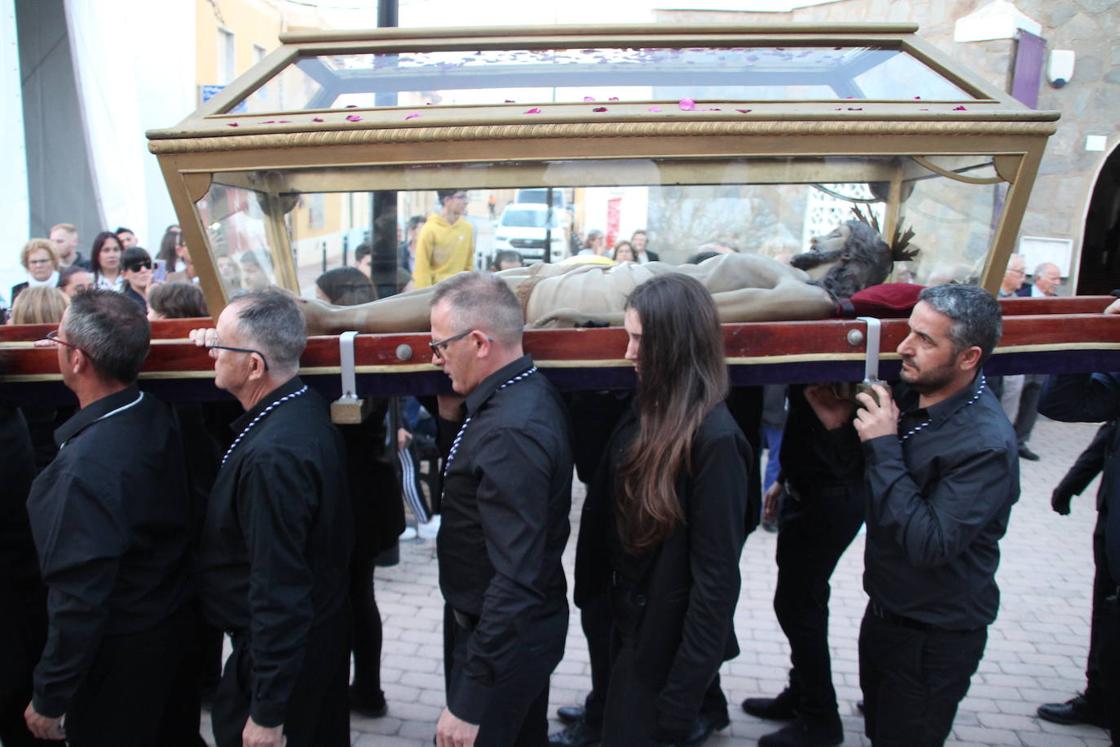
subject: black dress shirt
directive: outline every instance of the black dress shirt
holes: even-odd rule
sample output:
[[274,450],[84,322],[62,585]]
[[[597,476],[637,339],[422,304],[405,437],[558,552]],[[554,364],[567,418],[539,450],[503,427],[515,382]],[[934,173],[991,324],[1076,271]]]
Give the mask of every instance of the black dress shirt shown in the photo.
[[486,709],[490,685],[505,678],[531,654],[528,649],[535,621],[567,614],[566,583],[561,558],[569,533],[572,460],[566,412],[558,393],[540,372],[500,390],[501,385],[534,365],[526,355],[486,378],[465,400],[466,414],[471,419],[445,475],[438,553],[441,590],[449,606],[477,620],[460,684],[448,696],[448,708],[459,718],[477,725]]
[[61,451],[34,482],[27,506],[43,578],[48,587],[49,629],[47,643],[35,672],[33,701],[39,714],[56,717],[65,713],[76,690],[81,686],[103,638],[148,631],[178,611],[190,598],[190,542],[199,508],[190,502],[179,430],[168,406],[132,386],[81,409],[55,433]]
[[[895,398],[901,412],[898,435],[883,436],[863,443],[869,492],[864,587],[872,601],[891,613],[947,630],[972,630],[992,623],[999,608],[999,591],[994,577],[999,563],[998,540],[1005,534],[1012,504],[1018,499],[1020,487],[1016,436],[997,399],[987,387],[976,397],[982,380],[979,376],[967,388],[927,409],[918,409],[918,394],[902,384],[895,387]],[[927,423],[902,443],[899,438],[923,423]]]
[[789,387],[789,414],[784,430],[780,452],[781,478],[790,484],[799,499],[809,499],[826,491],[841,487],[863,493],[863,457],[859,439],[854,427],[849,423],[831,430],[826,429],[816,415],[804,394],[804,386]]
[[[304,387],[297,376],[268,395],[231,425],[240,436],[214,481],[203,532],[200,566],[203,608],[209,622],[234,634],[237,646],[249,645],[252,667],[250,715],[257,724],[271,728],[283,724],[289,698],[303,664],[304,649],[310,629],[342,612],[347,597],[349,560],[353,540],[351,512],[342,439],[330,422],[327,403],[311,389],[264,412],[272,403]],[[255,426],[243,432],[259,416]]]

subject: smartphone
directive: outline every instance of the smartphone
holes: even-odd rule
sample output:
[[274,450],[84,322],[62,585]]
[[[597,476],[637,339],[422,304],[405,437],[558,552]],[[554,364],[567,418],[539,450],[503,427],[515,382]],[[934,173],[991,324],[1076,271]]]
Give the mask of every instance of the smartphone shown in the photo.
[[152,282],[157,283],[165,282],[167,278],[167,264],[166,260],[156,259],[153,264]]

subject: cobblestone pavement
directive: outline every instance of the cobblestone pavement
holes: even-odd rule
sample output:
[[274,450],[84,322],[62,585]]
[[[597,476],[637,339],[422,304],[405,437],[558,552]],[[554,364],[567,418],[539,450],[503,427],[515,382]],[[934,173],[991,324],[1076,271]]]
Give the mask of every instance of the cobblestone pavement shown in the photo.
[[[1049,509],[1050,491],[1094,434],[1096,426],[1056,423],[1040,418],[1031,445],[1043,458],[1038,462],[1021,461],[1022,496],[1012,513],[1009,531],[1001,544],[1002,560],[998,576],[1003,598],[998,618],[990,630],[986,653],[956,719],[950,745],[1018,745],[1056,747],[1108,744],[1107,733],[1094,727],[1065,727],[1041,721],[1034,714],[1039,703],[1065,700],[1084,687],[1084,670],[1088,639],[1092,569],[1091,543],[1096,482],[1074,502],[1071,516],[1060,517]],[[389,716],[376,721],[352,715],[353,744],[362,747],[418,747],[431,745],[436,720],[444,704],[441,652],[442,602],[438,588],[434,541],[401,544],[401,564],[376,572],[375,590],[384,623],[383,684],[389,704]],[[775,536],[758,530],[749,538],[741,562],[743,587],[735,618],[742,654],[721,669],[724,689],[732,704],[731,727],[707,741],[713,747],[752,745],[775,726],[744,714],[736,705],[745,696],[775,694],[785,685],[789,651],[771,606],[776,576],[774,562]],[[833,579],[830,638],[834,676],[848,746],[870,744],[862,734],[862,720],[854,709],[858,698],[857,633],[866,600],[861,583],[863,540],[862,533],[843,557]],[[573,606],[565,657],[552,677],[550,715],[560,705],[580,703],[590,685],[586,647]],[[574,561],[574,538],[584,489],[577,483],[573,504],[573,533],[564,559],[570,581]]]

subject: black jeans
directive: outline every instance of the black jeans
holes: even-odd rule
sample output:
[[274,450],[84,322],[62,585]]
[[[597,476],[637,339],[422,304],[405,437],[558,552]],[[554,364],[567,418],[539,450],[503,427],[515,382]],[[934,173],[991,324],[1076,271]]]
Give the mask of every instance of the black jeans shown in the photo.
[[1117,605],[1108,599],[1115,596],[1118,583],[1111,575],[1105,549],[1105,525],[1108,513],[1099,512],[1093,535],[1094,579],[1093,583],[1090,640],[1086,667],[1087,684],[1085,695],[1093,706],[1102,712],[1108,712],[1111,691],[1120,687],[1117,677],[1120,673],[1107,650],[1113,643],[1108,637],[1114,636],[1118,622],[1115,618]]
[[[350,747],[348,698],[350,613],[348,609],[312,628],[305,643],[304,663],[288,701],[283,727],[288,747]],[[213,730],[217,747],[241,747],[243,729],[249,717],[252,688],[252,659],[248,633],[235,637],[233,652],[226,663],[225,670],[216,695],[212,715]]]
[[778,574],[774,605],[779,623],[790,644],[791,656],[790,688],[798,703],[798,710],[808,720],[839,725],[838,705],[832,681],[828,634],[830,587],[829,580],[840,558],[858,532],[864,518],[864,498],[860,493],[838,486],[798,500],[787,496],[782,506],[776,555]]
[[937,629],[922,629],[876,616],[870,603],[861,624],[859,643],[860,686],[863,694],[866,733],[876,747],[935,747],[943,744],[950,732],[959,703],[966,695],[985,648],[987,637],[987,627],[969,631],[952,631]]
[[[551,673],[562,658],[567,624],[567,611],[565,605],[563,613],[525,627],[534,634],[534,640],[520,642],[527,649],[522,653],[523,665],[517,667],[503,680],[494,682],[475,742],[476,747],[543,747],[548,744],[548,720],[547,711]],[[472,630],[462,627],[456,620],[450,607],[445,604],[444,623],[444,661],[446,687],[449,693],[464,673]]]

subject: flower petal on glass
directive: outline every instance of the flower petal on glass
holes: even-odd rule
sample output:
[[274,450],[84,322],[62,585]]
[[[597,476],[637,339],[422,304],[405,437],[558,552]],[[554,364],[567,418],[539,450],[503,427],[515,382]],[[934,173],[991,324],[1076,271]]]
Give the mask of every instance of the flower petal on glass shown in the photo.
[[240,123],[234,122],[230,122],[232,123],[227,123],[226,127],[238,127]]
[[601,106],[597,107],[593,107],[592,111],[598,113],[605,112],[608,110],[607,107]]
[[421,116],[419,112],[411,112],[404,117],[405,120],[410,120],[418,118]]
[[954,107],[953,111],[965,111],[967,110],[965,106],[961,105]]
[[532,107],[524,112],[524,114],[540,114],[542,110],[538,107]]
[[749,113],[753,110],[751,109],[736,109],[736,111],[743,114]]
[[861,107],[847,107],[848,112],[849,111],[861,111],[864,109]]
[[921,100],[921,96],[916,96],[915,95],[914,100]]
[[613,102],[617,102],[619,101],[619,97],[615,96],[613,97],[609,97],[608,101]]
[[681,111],[694,111],[696,108],[696,103],[693,99],[685,98],[679,101],[679,107]]
[[647,111],[654,112],[660,112],[662,111],[661,107],[657,106],[650,106]]
[[346,120],[352,122],[358,122],[362,120],[361,116],[354,114],[352,114],[345,117]]
[[584,102],[594,102],[595,98],[591,96],[584,96],[583,99]]
[[320,117],[313,117],[312,122],[320,123],[324,122],[324,119]]

